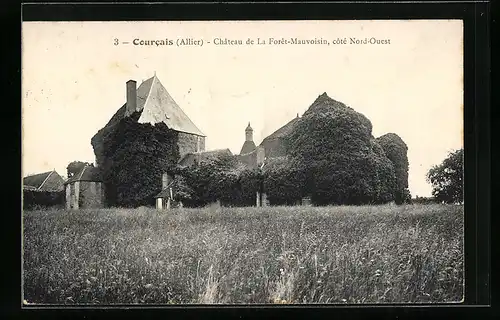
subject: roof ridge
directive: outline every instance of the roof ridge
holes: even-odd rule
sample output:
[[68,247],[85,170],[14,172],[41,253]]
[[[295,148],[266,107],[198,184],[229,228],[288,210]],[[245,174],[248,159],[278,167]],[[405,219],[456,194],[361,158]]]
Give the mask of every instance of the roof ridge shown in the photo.
[[144,110],[150,97],[153,87],[155,82],[156,74],[152,77],[151,87],[150,85],[149,90],[148,92],[143,106],[143,110]]
[[88,166],[86,165],[85,165],[81,172],[79,178],[75,181],[80,181],[83,175],[83,174]]
[[28,175],[22,178],[24,178],[31,177],[39,175],[40,175],[46,174],[52,171],[44,171],[46,172],[37,173]]

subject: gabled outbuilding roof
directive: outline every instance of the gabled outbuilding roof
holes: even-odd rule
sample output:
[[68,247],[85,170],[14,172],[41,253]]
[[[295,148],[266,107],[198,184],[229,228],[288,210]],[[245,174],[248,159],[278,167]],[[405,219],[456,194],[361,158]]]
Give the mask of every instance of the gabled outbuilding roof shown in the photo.
[[102,181],[100,174],[100,170],[98,168],[91,166],[85,166],[79,173],[74,175],[65,182],[64,184],[69,184],[78,181],[103,182]]
[[[60,175],[54,170],[46,172],[32,175],[23,178],[23,188],[32,190],[49,191],[54,190],[58,190],[62,185],[64,181]],[[48,181],[52,182],[49,186]]]

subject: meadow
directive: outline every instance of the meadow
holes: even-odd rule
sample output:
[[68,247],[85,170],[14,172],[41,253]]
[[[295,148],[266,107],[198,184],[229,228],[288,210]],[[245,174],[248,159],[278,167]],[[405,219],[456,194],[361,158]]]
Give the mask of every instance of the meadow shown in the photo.
[[447,205],[376,206],[227,208],[211,207],[196,209],[183,208],[161,211],[146,208],[85,210],[76,211],[54,210],[24,211],[23,216],[23,298],[27,303],[88,304],[133,304],[137,303],[166,304],[263,304],[272,303],[289,304],[312,303],[421,303],[460,302],[463,297],[463,206]]

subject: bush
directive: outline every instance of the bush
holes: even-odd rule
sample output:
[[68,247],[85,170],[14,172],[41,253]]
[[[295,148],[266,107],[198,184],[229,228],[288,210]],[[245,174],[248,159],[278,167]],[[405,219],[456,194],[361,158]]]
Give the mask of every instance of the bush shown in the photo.
[[195,207],[205,206],[218,200],[222,205],[229,206],[247,206],[255,203],[255,193],[261,188],[261,175],[260,170],[248,168],[238,162],[234,156],[223,156],[199,162],[199,164],[187,167],[181,167],[177,168],[173,190],[174,190],[174,199],[181,201],[188,206]]
[[271,205],[292,205],[297,203],[305,194],[306,173],[297,161],[290,157],[284,157],[280,158],[274,158],[264,167],[263,178],[263,188]]
[[32,209],[54,207],[64,207],[65,203],[65,191],[41,191],[29,190],[23,189],[23,210]]
[[413,199],[410,201],[414,204],[426,204],[424,205],[433,204],[437,204],[441,202],[436,199],[437,198],[431,197],[423,197],[415,196],[417,197]]

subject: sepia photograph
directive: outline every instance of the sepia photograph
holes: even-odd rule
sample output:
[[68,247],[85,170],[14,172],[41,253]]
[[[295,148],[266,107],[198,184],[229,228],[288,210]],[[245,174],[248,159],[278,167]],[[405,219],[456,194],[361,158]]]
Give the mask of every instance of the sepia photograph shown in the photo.
[[463,102],[463,22],[459,20],[293,20],[285,21],[138,21],[22,22],[22,306],[141,305],[360,305],[461,303],[464,299],[464,289]]

